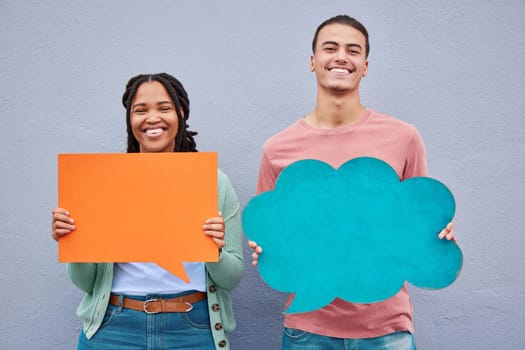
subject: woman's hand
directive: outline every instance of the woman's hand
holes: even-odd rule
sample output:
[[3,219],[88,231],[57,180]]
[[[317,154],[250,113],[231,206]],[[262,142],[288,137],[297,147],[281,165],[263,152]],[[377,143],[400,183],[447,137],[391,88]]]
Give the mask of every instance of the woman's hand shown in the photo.
[[262,247],[258,246],[258,244],[254,241],[249,241],[248,244],[249,248],[253,249],[252,258],[252,265],[257,267],[259,255],[263,252],[263,251]]
[[74,221],[69,215],[70,215],[68,211],[62,208],[55,208],[52,212],[52,237],[56,242],[62,237],[70,233],[75,230]]
[[220,216],[206,220],[205,224],[203,227],[204,233],[212,238],[219,249],[220,253],[225,245],[225,225],[224,220],[220,211],[218,214]]
[[453,222],[451,222],[439,233],[438,237],[441,239],[446,238],[447,240],[451,240],[456,241]]

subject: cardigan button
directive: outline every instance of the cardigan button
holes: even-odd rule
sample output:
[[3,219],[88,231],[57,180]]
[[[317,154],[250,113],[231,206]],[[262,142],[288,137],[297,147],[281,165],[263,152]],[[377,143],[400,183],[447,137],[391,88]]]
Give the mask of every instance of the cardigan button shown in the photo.
[[219,331],[222,330],[222,324],[220,323],[216,323],[214,327],[215,329],[215,330]]
[[209,286],[209,290],[211,293],[215,293],[217,288],[216,287],[215,285],[211,285]]
[[218,345],[218,346],[222,348],[226,347],[226,342],[227,341],[223,340],[219,342]]
[[216,312],[220,310],[220,308],[219,304],[213,304],[212,307],[212,311]]

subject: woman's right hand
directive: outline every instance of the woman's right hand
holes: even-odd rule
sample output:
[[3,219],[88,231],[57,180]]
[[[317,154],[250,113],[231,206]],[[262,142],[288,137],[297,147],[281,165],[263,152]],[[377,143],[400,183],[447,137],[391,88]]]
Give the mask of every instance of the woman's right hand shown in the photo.
[[253,241],[249,241],[248,244],[249,248],[253,249],[252,258],[252,265],[257,267],[259,255],[263,252],[262,247],[260,247],[257,243]]
[[56,242],[63,236],[68,234],[75,230],[74,221],[70,216],[69,212],[62,208],[55,208],[52,212],[52,237]]

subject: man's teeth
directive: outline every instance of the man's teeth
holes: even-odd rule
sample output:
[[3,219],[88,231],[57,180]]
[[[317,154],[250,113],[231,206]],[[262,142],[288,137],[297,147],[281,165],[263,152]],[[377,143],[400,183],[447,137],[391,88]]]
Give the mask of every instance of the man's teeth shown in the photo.
[[147,129],[145,132],[146,135],[151,136],[155,136],[160,134],[164,131],[163,130],[162,128],[157,128],[153,129]]
[[333,68],[330,70],[338,73],[350,73],[349,70],[340,68]]

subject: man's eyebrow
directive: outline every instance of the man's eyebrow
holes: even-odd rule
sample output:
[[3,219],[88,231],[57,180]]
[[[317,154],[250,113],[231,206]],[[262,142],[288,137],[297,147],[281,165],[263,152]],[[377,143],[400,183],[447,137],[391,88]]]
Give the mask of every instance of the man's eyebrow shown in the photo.
[[[339,43],[334,41],[326,41],[321,44],[322,46],[331,45],[339,46]],[[356,43],[350,43],[345,45],[347,47],[356,47],[360,49],[362,49],[362,46]]]
[[354,43],[351,43],[346,45],[348,47],[356,47],[360,49],[362,49],[362,46],[358,44]]
[[334,45],[338,46],[339,44],[337,42],[333,41],[326,41],[321,44],[322,46],[329,45]]

